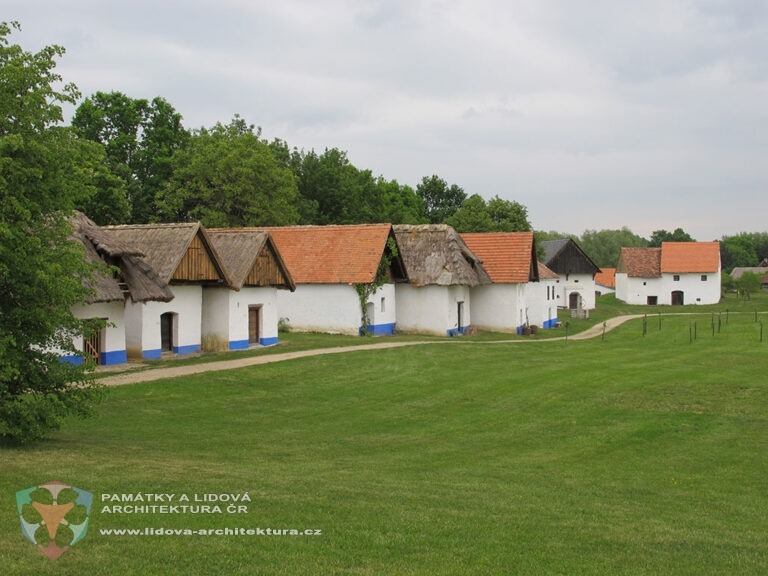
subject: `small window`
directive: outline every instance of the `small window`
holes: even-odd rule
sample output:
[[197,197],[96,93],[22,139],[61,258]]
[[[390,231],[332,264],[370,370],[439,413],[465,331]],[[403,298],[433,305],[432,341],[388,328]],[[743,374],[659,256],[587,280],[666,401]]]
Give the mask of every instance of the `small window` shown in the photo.
[[706,274],[702,274],[704,275],[701,275],[701,281],[704,282],[708,281],[708,276]]
[[673,274],[673,281],[680,281],[680,276],[679,274],[675,274],[674,276]]
[[382,297],[380,301],[380,310],[382,313],[385,312],[385,297]]

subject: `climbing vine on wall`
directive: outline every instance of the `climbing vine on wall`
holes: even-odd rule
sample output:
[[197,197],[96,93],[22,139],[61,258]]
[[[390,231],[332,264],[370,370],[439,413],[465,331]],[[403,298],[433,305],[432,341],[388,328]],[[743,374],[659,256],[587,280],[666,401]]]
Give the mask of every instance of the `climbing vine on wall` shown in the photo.
[[387,242],[386,248],[380,262],[373,282],[369,283],[358,283],[353,285],[358,295],[361,309],[361,335],[368,335],[368,326],[370,323],[370,319],[368,315],[367,302],[376,291],[390,280],[390,270],[392,262],[398,255],[397,245],[394,239],[390,237]]

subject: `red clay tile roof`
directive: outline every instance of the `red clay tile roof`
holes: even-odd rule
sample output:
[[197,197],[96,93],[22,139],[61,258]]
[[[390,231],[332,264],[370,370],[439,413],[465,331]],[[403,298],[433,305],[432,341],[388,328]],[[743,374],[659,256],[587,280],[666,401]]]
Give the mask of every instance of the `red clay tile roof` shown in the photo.
[[369,283],[374,280],[391,231],[391,224],[366,224],[362,225],[301,226],[262,228],[269,231],[286,265],[296,284],[342,284]]
[[616,268],[602,268],[600,272],[596,274],[595,279],[595,283],[602,286],[613,288],[615,287],[615,276]]
[[545,264],[539,261],[538,264],[539,279],[542,280],[556,279],[560,276],[545,265]]
[[661,272],[666,273],[713,273],[718,271],[720,267],[720,251],[719,242],[663,242],[661,250]]
[[462,233],[461,237],[472,252],[481,259],[485,268],[493,283],[526,283],[537,276],[537,269],[531,267],[536,264],[535,255],[533,251],[534,239],[533,232],[500,232],[496,233]]
[[617,271],[626,273],[630,277],[653,278],[661,277],[661,248],[623,247],[621,249]]

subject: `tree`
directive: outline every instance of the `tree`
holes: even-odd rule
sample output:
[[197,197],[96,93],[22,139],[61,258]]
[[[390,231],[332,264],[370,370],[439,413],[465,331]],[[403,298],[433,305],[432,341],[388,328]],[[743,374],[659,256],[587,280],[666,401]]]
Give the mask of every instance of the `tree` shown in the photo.
[[527,209],[517,202],[504,200],[496,196],[487,202],[480,195],[474,194],[463,202],[461,206],[452,216],[447,219],[447,223],[454,227],[458,232],[507,232],[530,231],[531,227],[527,217]]
[[[170,179],[172,174],[171,158],[175,151],[183,148],[190,135],[182,126],[182,118],[168,102],[158,96],[151,101],[144,99],[134,99],[120,92],[98,93],[86,98],[76,111],[71,124],[80,136],[102,144],[106,152],[106,164],[124,183],[123,193],[130,209],[121,220],[143,223],[153,220],[156,212],[156,195]],[[94,201],[105,204],[115,201],[118,190],[114,185],[108,188],[108,194]],[[107,223],[100,220],[97,214],[87,213],[98,223]]]
[[673,232],[669,232],[666,230],[657,230],[653,232],[649,241],[649,247],[660,247],[663,242],[695,242],[695,239],[692,237],[681,228],[676,228]]
[[67,415],[89,415],[102,390],[95,382],[86,365],[79,366],[63,362],[56,350],[76,354],[71,338],[86,331],[86,325],[74,317],[71,311],[73,305],[83,302],[89,293],[83,281],[93,272],[85,263],[81,246],[69,238],[71,230],[66,218],[76,204],[94,192],[94,145],[78,140],[70,129],[57,126],[62,120],[61,103],[74,104],[79,95],[74,84],[61,85],[62,78],[54,71],[56,59],[65,54],[61,46],[48,46],[33,54],[8,41],[13,29],[20,29],[18,23],[1,23],[0,28],[0,438],[20,442],[42,438],[58,428]]
[[622,247],[644,247],[648,245],[647,240],[635,234],[625,226],[618,230],[585,230],[578,241],[581,247],[599,267],[616,267],[620,253]]
[[751,294],[757,292],[761,289],[761,276],[751,271],[746,271],[737,279],[734,282],[736,288],[741,297],[746,300],[751,300]]
[[422,201],[425,216],[430,223],[441,223],[445,222],[458,211],[467,196],[463,189],[454,184],[448,187],[447,182],[435,175],[429,177],[423,177],[421,182],[416,186],[416,192]]
[[193,134],[185,148],[176,151],[171,161],[173,175],[168,185],[157,195],[158,213],[161,220],[169,222],[198,221],[209,227],[225,227],[287,225],[297,223],[299,216],[296,206],[297,191],[295,179],[290,170],[279,165],[268,144],[262,141],[253,126],[246,126],[237,115],[229,125],[216,124],[211,130],[203,128]]

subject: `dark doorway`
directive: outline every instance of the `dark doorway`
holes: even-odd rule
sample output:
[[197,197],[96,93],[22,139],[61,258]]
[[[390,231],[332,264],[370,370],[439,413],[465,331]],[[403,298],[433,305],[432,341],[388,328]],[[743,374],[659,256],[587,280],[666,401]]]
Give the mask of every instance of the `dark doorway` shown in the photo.
[[674,305],[684,305],[684,293],[685,292],[677,290],[679,291],[673,291],[671,294],[671,304]]
[[581,307],[581,295],[577,292],[573,292],[569,294],[569,309],[577,309]]
[[647,305],[657,305],[658,303],[658,297],[656,296],[648,296],[647,299]]
[[462,329],[464,320],[463,318],[464,314],[464,303],[465,302],[462,301],[458,302],[457,311],[457,320],[458,324],[457,328],[460,330]]
[[260,336],[260,316],[261,306],[249,306],[248,313],[248,323],[249,345],[259,344]]
[[172,312],[168,312],[161,315],[160,319],[161,329],[161,350],[164,352],[169,351],[173,351],[174,341],[173,337],[174,327],[174,321],[175,313]]

